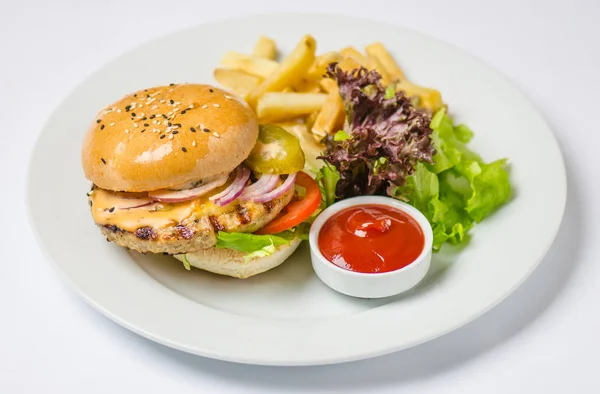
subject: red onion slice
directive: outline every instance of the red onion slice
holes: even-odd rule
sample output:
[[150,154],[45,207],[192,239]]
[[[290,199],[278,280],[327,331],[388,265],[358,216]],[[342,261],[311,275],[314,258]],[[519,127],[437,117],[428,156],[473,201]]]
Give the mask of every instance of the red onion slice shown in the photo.
[[280,186],[273,190],[267,193],[254,197],[252,200],[257,203],[261,203],[265,202],[270,201],[280,196],[289,190],[293,187],[296,179],[296,173],[288,175],[286,179]]
[[126,199],[123,206],[117,206],[116,208],[120,210],[126,210],[143,207],[146,206],[153,204],[157,201],[151,198],[140,198],[138,199]]
[[178,191],[162,190],[148,193],[150,197],[161,202],[170,203],[175,203],[187,201],[197,198],[225,184],[228,178],[228,175],[223,175],[210,182],[192,189]]
[[241,166],[237,170],[237,174],[235,179],[232,184],[220,193],[210,197],[209,200],[219,206],[224,206],[235,200],[243,191],[249,178],[251,173],[249,169],[245,167]]
[[256,183],[250,185],[245,188],[243,192],[238,198],[243,201],[252,200],[253,198],[262,194],[270,192],[276,186],[279,179],[279,175],[271,174],[262,174]]

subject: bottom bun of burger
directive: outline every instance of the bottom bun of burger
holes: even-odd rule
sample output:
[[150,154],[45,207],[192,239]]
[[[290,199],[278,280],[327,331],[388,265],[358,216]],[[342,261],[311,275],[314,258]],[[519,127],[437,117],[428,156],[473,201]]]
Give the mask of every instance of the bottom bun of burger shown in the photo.
[[247,278],[265,272],[282,264],[287,258],[291,256],[301,243],[301,239],[294,239],[287,245],[282,245],[278,247],[274,253],[268,256],[256,257],[246,260],[246,254],[235,250],[222,248],[211,248],[187,254],[174,255],[175,258],[185,263],[186,259],[191,266],[217,274],[231,276],[237,278]]

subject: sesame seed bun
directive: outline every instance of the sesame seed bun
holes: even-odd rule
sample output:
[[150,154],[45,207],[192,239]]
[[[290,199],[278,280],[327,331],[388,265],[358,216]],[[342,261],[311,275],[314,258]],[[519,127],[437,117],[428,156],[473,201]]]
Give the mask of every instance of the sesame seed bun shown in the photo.
[[119,191],[141,192],[178,187],[219,174],[231,172],[248,157],[258,138],[258,126],[255,114],[245,102],[220,89],[208,85],[184,84],[157,87],[136,92],[127,96],[101,111],[93,122],[84,138],[82,150],[82,163],[85,176],[96,185],[105,189]]

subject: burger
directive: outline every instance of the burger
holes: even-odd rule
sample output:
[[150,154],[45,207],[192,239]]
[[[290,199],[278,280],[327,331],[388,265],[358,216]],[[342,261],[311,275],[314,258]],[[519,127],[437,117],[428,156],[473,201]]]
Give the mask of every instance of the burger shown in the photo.
[[292,254],[306,235],[310,218],[320,206],[321,198],[318,186],[312,178],[303,172],[304,156],[297,138],[276,125],[259,125],[252,109],[242,100],[227,92],[212,86],[196,84],[173,84],[134,92],[100,111],[85,135],[82,150],[82,165],[86,177],[92,184],[88,199],[93,219],[106,239],[126,248],[142,253],[160,253],[175,256],[188,269],[192,266],[215,273],[243,278],[264,272],[279,265]]

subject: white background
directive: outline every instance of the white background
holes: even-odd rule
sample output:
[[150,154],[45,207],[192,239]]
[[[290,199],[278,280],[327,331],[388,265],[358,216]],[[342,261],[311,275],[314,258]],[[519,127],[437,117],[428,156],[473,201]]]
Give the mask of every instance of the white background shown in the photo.
[[[600,385],[598,373],[600,348],[600,210],[598,206],[600,191],[600,99],[600,2],[596,1],[374,1],[299,0],[294,2],[264,1],[101,1],[93,5],[80,1],[0,1],[0,166],[3,179],[1,188],[0,265],[0,393],[205,393],[358,392],[381,393],[599,393]],[[28,222],[25,205],[25,178],[30,149],[45,120],[65,96],[93,71],[125,51],[160,35],[210,20],[253,14],[285,11],[340,13],[367,17],[411,27],[462,47],[501,70],[534,101],[557,135],[566,159],[569,187],[566,215],[554,246],[535,273],[513,295],[489,313],[453,333],[407,351],[367,361],[323,367],[280,368],[237,365],[184,354],[140,338],[96,313],[61,283],[35,244]]]

